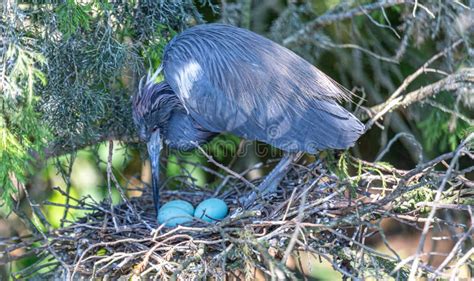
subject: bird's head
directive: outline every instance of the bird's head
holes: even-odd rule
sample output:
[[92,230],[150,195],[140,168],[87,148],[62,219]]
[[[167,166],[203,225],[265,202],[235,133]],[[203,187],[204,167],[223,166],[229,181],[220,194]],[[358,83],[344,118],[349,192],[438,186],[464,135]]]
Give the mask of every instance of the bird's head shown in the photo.
[[151,139],[152,135],[156,132],[165,129],[167,123],[169,119],[174,106],[172,101],[177,99],[169,85],[165,82],[154,83],[152,82],[143,83],[142,81],[137,94],[133,96],[132,100],[133,114],[133,119],[141,140],[147,142]]
[[143,77],[140,82],[138,92],[132,97],[132,105],[133,119],[141,140],[146,142],[152,169],[152,185],[154,201],[156,210],[158,210],[159,204],[159,165],[160,153],[162,145],[161,140],[161,136],[166,127],[172,112],[178,101],[176,96],[170,87],[166,82],[155,83],[156,75],[148,75],[145,81]]

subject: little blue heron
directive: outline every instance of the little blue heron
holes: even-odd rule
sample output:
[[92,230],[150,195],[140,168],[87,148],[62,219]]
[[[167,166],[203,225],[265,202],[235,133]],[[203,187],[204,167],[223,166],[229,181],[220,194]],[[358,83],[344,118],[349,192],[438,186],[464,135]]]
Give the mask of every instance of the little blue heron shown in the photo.
[[[159,206],[159,158],[163,140],[170,148],[187,151],[207,142],[220,132],[228,132],[247,139],[263,141],[286,152],[281,161],[259,186],[260,193],[274,191],[298,152],[314,153],[324,149],[345,149],[353,145],[364,131],[364,125],[353,115],[337,103],[342,100],[349,100],[350,92],[305,60],[288,49],[266,38],[248,30],[224,24],[205,24],[192,27],[174,37],[164,49],[162,64],[156,72],[141,80],[138,92],[133,98],[133,117],[141,139],[146,142],[151,164],[153,197],[156,210]],[[164,81],[156,83],[156,78],[162,70],[164,74]],[[246,205],[256,197],[254,192],[246,201]]]

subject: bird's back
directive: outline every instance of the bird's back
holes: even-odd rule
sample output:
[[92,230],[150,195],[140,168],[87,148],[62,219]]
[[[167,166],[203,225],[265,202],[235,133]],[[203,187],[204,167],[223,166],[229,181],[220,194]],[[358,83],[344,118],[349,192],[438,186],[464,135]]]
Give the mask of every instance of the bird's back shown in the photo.
[[[311,64],[288,49],[266,38],[248,30],[224,24],[205,24],[189,28],[175,37],[167,46],[164,53],[164,66],[169,61],[180,59],[185,60],[192,57],[204,65],[213,63],[216,67],[225,68],[227,71],[214,78],[215,82],[226,81],[227,91],[234,89],[233,85],[241,87],[241,83],[249,82],[250,86],[255,86],[255,82],[266,83],[272,78],[277,78],[273,82],[282,89],[293,89],[292,94],[298,94],[314,96],[318,98],[343,99],[348,99],[350,93],[336,82]],[[265,75],[268,79],[256,82],[255,77],[247,77],[239,71],[243,67],[249,67],[255,70],[266,71]],[[269,64],[272,66],[270,70],[262,67]],[[260,94],[272,94],[263,92]]]
[[285,150],[314,152],[326,148],[345,148],[353,144],[363,131],[363,126],[354,116],[338,105],[336,101],[349,98],[348,91],[339,85],[315,67],[291,51],[251,31],[227,25],[216,24],[194,26],[177,36],[166,46],[163,58],[165,78],[182,101],[185,107],[195,120],[207,129],[215,132],[228,131],[247,138],[261,140]]

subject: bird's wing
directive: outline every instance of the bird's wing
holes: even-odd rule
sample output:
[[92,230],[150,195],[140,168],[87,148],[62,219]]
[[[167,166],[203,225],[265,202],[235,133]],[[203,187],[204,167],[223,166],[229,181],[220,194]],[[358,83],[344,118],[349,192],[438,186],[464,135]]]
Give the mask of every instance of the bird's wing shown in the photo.
[[318,150],[328,148],[346,148],[352,145],[362,133],[364,127],[357,118],[337,104],[337,100],[348,98],[347,94],[342,87],[309,63],[289,50],[261,36],[246,30],[225,25],[213,24],[199,26],[189,29],[173,39],[166,48],[163,60],[165,78],[182,102],[189,114],[203,127],[213,132],[231,132],[244,138],[260,140],[287,151],[306,151],[312,153]]

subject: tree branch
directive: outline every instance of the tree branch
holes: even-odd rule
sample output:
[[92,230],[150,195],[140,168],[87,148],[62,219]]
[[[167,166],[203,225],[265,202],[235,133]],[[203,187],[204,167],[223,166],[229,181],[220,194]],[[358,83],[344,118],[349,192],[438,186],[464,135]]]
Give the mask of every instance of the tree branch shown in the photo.
[[350,10],[338,13],[336,13],[332,10],[324,14],[310,22],[301,29],[292,35],[288,37],[283,40],[283,45],[287,46],[298,41],[300,37],[301,37],[308,33],[312,32],[316,29],[332,24],[333,22],[340,21],[351,18],[355,16],[367,14],[367,13],[377,9],[389,7],[398,5],[402,4],[411,3],[411,1],[405,0],[387,0],[378,2],[359,6]]
[[399,96],[383,103],[372,107],[357,115],[362,120],[366,120],[373,116],[366,125],[366,130],[370,129],[376,121],[389,112],[400,107],[405,107],[414,103],[435,95],[442,91],[452,91],[466,86],[470,83],[474,83],[474,68],[466,68],[454,74],[452,74],[434,83],[411,92],[403,96]]
[[[105,141],[120,141],[126,143],[139,143],[139,139],[135,136],[120,135],[112,133],[106,132],[102,135],[99,135],[94,138],[82,143],[77,143],[73,145],[63,145],[59,143],[53,143],[44,149],[43,153],[43,157],[46,159],[55,157],[70,153]],[[40,155],[36,152],[32,152],[33,157],[36,159],[41,159]]]

